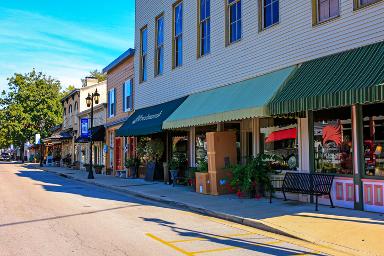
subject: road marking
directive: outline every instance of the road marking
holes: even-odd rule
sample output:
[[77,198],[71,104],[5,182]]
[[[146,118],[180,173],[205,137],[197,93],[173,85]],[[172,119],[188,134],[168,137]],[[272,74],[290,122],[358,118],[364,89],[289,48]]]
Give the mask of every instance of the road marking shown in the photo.
[[191,253],[184,250],[158,237],[152,234],[148,233],[146,235],[151,238],[171,248],[185,255],[189,256],[193,256],[193,254],[191,254]]
[[229,250],[238,249],[237,247],[226,247],[222,248],[214,249],[205,250],[190,252],[192,255],[199,254],[207,253],[216,252],[225,251]]
[[[225,235],[209,235],[209,237],[221,239],[226,239],[245,236],[256,235],[254,234],[258,235],[258,233],[250,232],[246,233],[235,234]],[[168,243],[182,243],[198,241],[207,240],[206,238],[193,238],[189,239],[177,240],[168,241]],[[267,238],[269,237],[264,237]]]

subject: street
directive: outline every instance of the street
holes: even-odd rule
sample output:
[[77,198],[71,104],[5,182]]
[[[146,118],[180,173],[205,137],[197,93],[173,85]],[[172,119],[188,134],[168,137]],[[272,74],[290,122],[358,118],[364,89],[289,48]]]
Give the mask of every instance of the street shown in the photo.
[[22,165],[2,163],[0,169],[0,256],[31,255],[196,255],[323,255],[318,250],[308,249],[291,238],[283,238],[252,228],[209,217],[171,208],[167,206],[139,199],[95,186],[78,182],[50,173],[24,167]]

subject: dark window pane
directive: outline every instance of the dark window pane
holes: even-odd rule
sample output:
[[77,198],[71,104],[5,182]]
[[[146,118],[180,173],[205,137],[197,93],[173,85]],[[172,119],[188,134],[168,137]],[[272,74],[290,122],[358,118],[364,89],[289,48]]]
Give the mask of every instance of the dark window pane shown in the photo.
[[271,9],[271,5],[269,5],[264,7],[264,27],[268,27],[272,25]]
[[240,20],[241,18],[241,1],[237,3],[237,20]]
[[236,21],[236,5],[232,5],[231,7],[230,5],[230,23],[232,23]]
[[205,2],[207,1],[203,0],[200,0],[200,20],[204,20],[206,17],[206,13]]
[[273,15],[272,23],[274,24],[279,22],[279,2],[277,1],[275,2],[274,2],[272,6],[273,6],[273,13],[272,17]]
[[270,4],[271,4],[272,0],[264,0],[264,6],[266,6]]
[[160,18],[158,21],[158,29],[157,34],[158,38],[157,42],[159,46],[160,45],[163,44],[164,40],[163,29],[164,27],[163,18]]
[[237,23],[237,29],[236,33],[237,31],[236,40],[239,40],[241,37],[241,21],[240,19]]
[[210,17],[210,0],[206,0],[206,18],[209,17]]
[[142,32],[142,54],[146,54],[147,50],[147,29],[144,29]]
[[175,35],[178,35],[182,33],[182,4],[179,4],[175,9]]
[[330,17],[335,17],[339,15],[339,0],[330,0]]

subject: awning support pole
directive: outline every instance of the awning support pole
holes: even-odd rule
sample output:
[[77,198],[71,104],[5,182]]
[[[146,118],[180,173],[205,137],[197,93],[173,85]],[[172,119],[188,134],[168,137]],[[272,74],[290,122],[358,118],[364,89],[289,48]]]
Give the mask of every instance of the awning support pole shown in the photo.
[[352,142],[353,150],[352,148],[353,165],[355,193],[355,199],[354,208],[358,210],[363,210],[363,202],[362,175],[364,171],[364,150],[363,145],[364,147],[363,130],[363,124],[362,107],[360,104],[352,105]]

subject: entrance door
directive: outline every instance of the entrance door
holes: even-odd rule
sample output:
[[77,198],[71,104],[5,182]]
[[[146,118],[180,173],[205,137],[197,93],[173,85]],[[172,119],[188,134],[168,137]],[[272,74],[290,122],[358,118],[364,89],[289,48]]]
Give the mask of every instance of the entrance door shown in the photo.
[[120,138],[116,138],[115,141],[114,151],[115,157],[115,166],[116,170],[121,170],[123,169],[122,160],[122,154],[121,156],[122,148],[122,139]]

